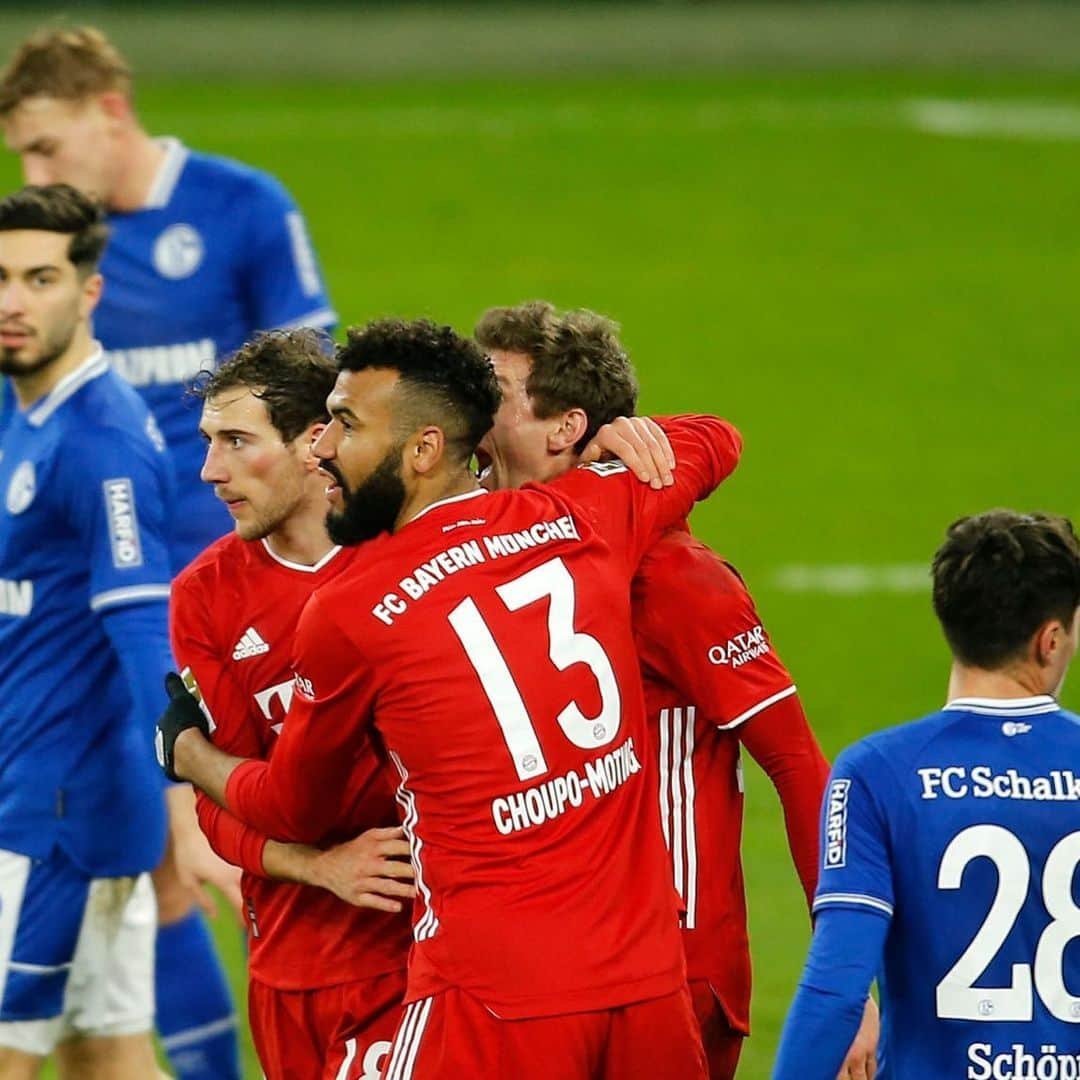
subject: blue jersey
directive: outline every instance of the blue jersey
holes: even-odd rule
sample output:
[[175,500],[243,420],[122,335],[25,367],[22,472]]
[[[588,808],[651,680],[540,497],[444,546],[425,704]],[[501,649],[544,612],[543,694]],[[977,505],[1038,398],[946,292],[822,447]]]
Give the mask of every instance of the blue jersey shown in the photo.
[[227,510],[198,476],[206,452],[198,431],[201,404],[184,392],[191,379],[240,347],[256,331],[295,325],[330,326],[335,322],[302,217],[282,185],[264,173],[226,159],[191,152],[174,140],[164,140],[167,156],[145,207],[135,212],[110,214],[111,238],[100,267],[107,283],[94,317],[94,329],[115,369],[137,389],[154,415],[173,456],[179,495],[172,552],[176,572],[233,525]]
[[58,846],[90,876],[116,876],[152,869],[160,859],[164,838],[164,803],[160,776],[153,758],[152,717],[133,716],[132,699],[102,622],[110,612],[167,598],[170,581],[165,522],[172,497],[171,466],[150,415],[137,395],[111,371],[100,350],[26,411],[14,411],[0,443],[0,848],[43,860]]
[[883,1080],[961,1077],[971,1080],[1080,1076],[1080,837],[1080,718],[1062,710],[1049,696],[1017,700],[959,699],[923,720],[868,737],[843,753],[836,762],[823,809],[822,868],[814,910],[855,908],[891,918],[881,975]]

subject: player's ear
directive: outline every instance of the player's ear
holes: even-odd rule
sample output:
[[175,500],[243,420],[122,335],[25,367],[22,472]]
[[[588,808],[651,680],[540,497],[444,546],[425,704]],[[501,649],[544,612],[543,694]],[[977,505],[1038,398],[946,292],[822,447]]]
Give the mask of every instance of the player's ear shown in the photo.
[[1041,625],[1034,635],[1034,658],[1040,667],[1046,667],[1050,666],[1060,659],[1062,650],[1068,647],[1069,641],[1069,633],[1059,619],[1051,619]]
[[557,426],[548,432],[547,443],[547,448],[550,453],[557,454],[573,448],[586,433],[588,426],[588,417],[583,409],[575,407],[552,419],[557,420]]
[[103,114],[111,121],[125,123],[132,117],[131,103],[125,94],[115,90],[110,90],[102,93],[98,98],[98,104]]
[[326,422],[320,421],[311,425],[298,437],[300,444],[304,450],[304,467],[309,471],[313,472],[320,466],[320,459],[313,454],[313,447],[327,426]]
[[406,444],[404,464],[415,473],[421,475],[428,475],[442,462],[445,456],[446,439],[444,433],[439,427],[432,425],[422,429]]
[[104,279],[101,273],[96,272],[87,276],[82,284],[79,311],[81,318],[88,319],[100,300],[104,287]]

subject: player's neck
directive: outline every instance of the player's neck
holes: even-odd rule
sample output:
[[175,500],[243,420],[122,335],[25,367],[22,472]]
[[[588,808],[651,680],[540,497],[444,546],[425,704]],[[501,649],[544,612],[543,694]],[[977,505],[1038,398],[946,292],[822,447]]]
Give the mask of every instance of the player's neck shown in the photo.
[[327,534],[325,524],[325,497],[320,490],[321,504],[306,505],[298,512],[292,515],[265,538],[273,555],[282,560],[302,566],[315,566],[335,547]]
[[46,396],[68,375],[87,361],[97,346],[86,327],[80,327],[63,353],[45,368],[26,375],[12,375],[11,380],[20,409],[27,409]]
[[436,478],[420,483],[412,496],[407,496],[393,528],[395,532],[411,521],[435,503],[480,489],[479,480],[467,469],[460,469],[444,477]]
[[110,194],[109,206],[113,211],[130,212],[144,208],[167,152],[164,146],[137,126],[126,135],[126,145],[122,155],[123,165],[116,185]]
[[950,675],[946,700],[952,701],[959,698],[1012,699],[1036,697],[1050,693],[1042,676],[1023,667],[992,671],[954,663]]

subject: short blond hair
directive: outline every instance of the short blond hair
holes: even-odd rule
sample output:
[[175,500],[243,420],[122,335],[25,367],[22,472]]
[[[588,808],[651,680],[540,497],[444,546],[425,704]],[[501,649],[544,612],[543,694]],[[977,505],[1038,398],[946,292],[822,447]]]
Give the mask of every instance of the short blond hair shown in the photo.
[[99,93],[116,90],[130,97],[132,81],[130,68],[117,49],[100,30],[91,26],[62,30],[42,30],[31,36],[17,49],[0,78],[0,116],[7,116],[25,100],[34,97],[48,97],[70,101],[80,101]]

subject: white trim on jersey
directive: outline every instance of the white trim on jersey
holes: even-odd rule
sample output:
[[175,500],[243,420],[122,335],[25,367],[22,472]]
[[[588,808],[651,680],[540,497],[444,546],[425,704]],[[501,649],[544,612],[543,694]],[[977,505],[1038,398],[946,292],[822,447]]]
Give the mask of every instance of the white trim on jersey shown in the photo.
[[1013,699],[1005,699],[966,697],[952,699],[943,707],[943,711],[965,711],[982,715],[1008,717],[1036,715],[1059,711],[1060,706],[1055,699],[1048,695],[1038,695],[1032,697]]
[[718,730],[730,730],[741,725],[774,704],[796,693],[798,688],[793,684],[785,689],[772,695],[745,711],[729,722],[715,725]]
[[142,209],[162,209],[167,207],[173,195],[181,173],[189,155],[188,149],[175,137],[165,136],[155,140],[166,153],[151,185]]
[[695,811],[696,790],[693,769],[696,711],[694,706],[683,708],[663,709],[659,715],[660,813],[665,842],[672,859],[674,885],[686,908],[683,926],[687,929],[696,929],[697,887],[697,849]]
[[323,307],[279,325],[276,329],[283,330],[289,330],[307,328],[321,329],[334,324],[338,321],[338,314],[332,309],[328,307]]
[[391,1049],[389,1060],[385,1067],[385,1080],[409,1080],[412,1076],[424,1032],[431,1010],[433,998],[428,997],[410,1003],[406,1008]]
[[87,383],[108,372],[109,367],[100,343],[94,342],[94,348],[85,361],[63,378],[45,397],[42,401],[31,408],[27,414],[28,423],[32,426],[40,428],[59,407]]
[[422,509],[404,524],[408,524],[417,520],[429,512],[437,508],[481,496],[485,496],[491,494],[485,489],[480,488],[455,496],[448,497],[432,503]]
[[871,908],[885,913],[891,916],[894,912],[893,905],[881,899],[863,894],[837,893],[827,893],[817,897],[814,901],[812,911],[816,912],[821,907],[836,904],[854,904]]
[[268,538],[264,537],[261,542],[268,555],[277,563],[291,570],[304,573],[317,573],[327,565],[343,548],[339,545],[335,546],[314,565],[299,564],[286,559],[276,554],[270,545]]
[[419,817],[414,794],[407,788],[408,772],[397,753],[389,750],[389,755],[402,778],[394,797],[403,811],[402,826],[409,840],[411,859],[415,873],[415,885],[425,904],[425,912],[413,927],[414,940],[418,942],[432,938],[439,928],[439,920],[432,907],[430,891],[424,880],[421,857],[423,842],[414,830]]
[[170,584],[148,584],[108,590],[90,598],[90,609],[96,611],[118,604],[133,603],[153,599],[168,599],[170,592]]

